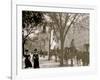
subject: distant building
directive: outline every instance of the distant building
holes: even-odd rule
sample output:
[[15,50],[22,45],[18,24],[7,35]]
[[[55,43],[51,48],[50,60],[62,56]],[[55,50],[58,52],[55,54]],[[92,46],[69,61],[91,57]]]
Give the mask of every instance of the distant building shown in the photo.
[[50,49],[55,49],[59,48],[59,41],[54,33],[54,30],[51,30],[51,38],[50,45],[51,45]]

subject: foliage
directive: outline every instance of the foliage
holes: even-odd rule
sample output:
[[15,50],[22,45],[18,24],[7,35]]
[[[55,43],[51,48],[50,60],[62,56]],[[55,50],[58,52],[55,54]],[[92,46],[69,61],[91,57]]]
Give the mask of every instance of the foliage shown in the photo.
[[23,28],[28,27],[29,24],[33,24],[33,26],[31,27],[37,26],[39,24],[43,23],[44,18],[43,13],[44,12],[40,12],[28,11],[22,11],[22,26]]

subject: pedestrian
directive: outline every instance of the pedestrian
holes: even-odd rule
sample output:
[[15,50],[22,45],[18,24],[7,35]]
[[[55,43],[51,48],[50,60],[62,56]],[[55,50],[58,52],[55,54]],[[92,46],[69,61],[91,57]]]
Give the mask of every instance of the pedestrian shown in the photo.
[[34,68],[40,68],[39,65],[39,56],[37,50],[38,49],[34,49],[33,60]]
[[28,54],[28,50],[25,50],[26,54],[24,55],[25,59],[25,68],[31,68],[32,66],[30,59],[30,55]]
[[43,52],[41,48],[40,53],[40,57],[43,56]]

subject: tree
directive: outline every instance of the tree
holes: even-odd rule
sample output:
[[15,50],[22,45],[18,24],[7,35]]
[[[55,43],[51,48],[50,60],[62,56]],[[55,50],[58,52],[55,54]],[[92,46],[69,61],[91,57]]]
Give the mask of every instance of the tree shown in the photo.
[[44,19],[44,15],[43,12],[39,12],[29,11],[22,11],[22,52],[24,57],[24,47],[25,43],[27,40],[30,34],[34,32],[34,27],[36,27],[43,24]]
[[59,37],[60,41],[61,45],[60,43],[61,48],[60,55],[60,65],[63,66],[64,52],[64,45],[65,39],[67,35],[69,30],[74,24],[77,20],[79,16],[79,14],[77,13],[48,13],[49,18],[50,17],[52,22],[51,23],[52,26],[55,31],[59,33]]

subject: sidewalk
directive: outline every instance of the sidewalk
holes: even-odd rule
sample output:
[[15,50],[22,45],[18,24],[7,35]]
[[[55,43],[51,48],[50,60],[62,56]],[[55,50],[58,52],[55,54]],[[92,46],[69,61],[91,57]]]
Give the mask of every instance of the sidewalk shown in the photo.
[[40,62],[40,68],[52,68],[59,67],[59,62],[55,62],[54,58],[52,56],[52,60],[48,60],[48,56],[45,56],[45,58],[41,57],[40,56],[39,62],[40,60],[39,64]]
[[[52,68],[59,67],[59,62],[55,62],[55,58],[53,56],[51,60],[48,60],[48,56],[44,56],[46,57],[39,57],[39,62],[40,68]],[[24,60],[25,60],[23,57],[22,66],[23,64],[23,70],[25,66]],[[32,61],[31,60],[31,62],[32,62]],[[32,63],[32,65],[33,65],[33,64]]]

